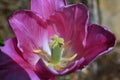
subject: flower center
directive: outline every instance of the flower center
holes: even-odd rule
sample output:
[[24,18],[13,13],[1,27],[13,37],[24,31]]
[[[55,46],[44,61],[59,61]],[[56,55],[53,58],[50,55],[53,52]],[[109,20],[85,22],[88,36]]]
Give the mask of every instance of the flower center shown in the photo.
[[62,70],[66,68],[68,64],[76,58],[77,54],[75,54],[68,58],[64,58],[63,55],[64,52],[66,48],[70,46],[71,42],[72,41],[69,41],[65,43],[64,44],[64,39],[59,37],[56,35],[54,35],[51,39],[52,41],[50,43],[51,52],[51,56],[48,55],[45,51],[41,50],[33,50],[34,53],[36,53],[41,56],[41,58],[45,60],[46,67],[47,66],[49,66],[56,70]]

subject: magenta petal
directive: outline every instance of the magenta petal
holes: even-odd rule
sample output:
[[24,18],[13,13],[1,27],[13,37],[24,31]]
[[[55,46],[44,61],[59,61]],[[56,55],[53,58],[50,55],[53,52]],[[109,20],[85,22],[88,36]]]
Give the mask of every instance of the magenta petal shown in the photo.
[[83,66],[87,65],[98,56],[102,55],[102,54],[106,53],[111,50],[114,46],[115,42],[115,36],[109,31],[101,26],[94,24],[93,24],[89,26],[88,29],[88,35],[86,41],[86,45],[83,53],[79,53],[81,54],[80,57],[84,57],[85,59],[85,63],[84,61],[83,65],[80,66],[80,68]]
[[62,7],[66,5],[66,0],[31,0],[31,10],[37,12],[39,15],[40,16],[44,18],[45,19],[46,19],[53,13],[57,10],[58,10]]
[[77,71],[77,69],[78,69],[80,65],[82,65],[85,60],[86,59],[82,58],[78,60],[77,60],[67,68],[62,72],[61,71],[61,75],[67,74],[73,72]]
[[48,80],[58,80],[54,77],[53,77]]
[[38,75],[39,76],[42,78],[48,79],[52,78],[50,79],[54,79],[55,75],[56,77],[58,73],[56,72],[51,71],[47,66],[46,68],[46,66],[42,60],[41,58],[36,65],[36,72]]
[[[64,8],[59,12],[55,12],[57,13],[52,16],[51,17],[49,21],[51,22],[51,25],[52,23],[55,31],[56,31],[56,35],[57,34],[64,38],[65,41],[71,41],[73,45],[74,48],[78,49],[81,45],[82,48],[84,43],[83,42],[83,41],[86,36],[86,34],[85,33],[88,26],[88,21],[89,17],[88,10],[83,4],[78,4],[74,5],[69,5]],[[79,42],[76,44],[74,43]]]
[[[29,63],[25,62],[25,60],[19,55],[20,54],[20,51],[18,50],[16,46],[17,46],[17,40],[14,38],[14,39],[9,39],[9,40],[5,41],[5,46],[4,47],[0,47],[1,51],[6,55],[9,56],[12,59],[12,62],[15,62],[26,71],[27,75],[29,75],[30,80],[39,80],[38,76],[34,73],[33,68]],[[12,64],[6,64],[6,67],[7,67],[7,65],[8,65],[8,67],[12,67],[12,66],[15,67],[15,66],[13,66],[15,64],[13,63],[13,65]],[[0,63],[0,67],[2,65],[4,66],[5,63],[7,63],[6,62],[2,64],[2,62]],[[10,74],[8,73],[8,77],[10,77]],[[6,79],[7,79],[7,76],[6,76]],[[5,61],[7,61],[5,60]],[[11,65],[11,66],[10,65]],[[19,67],[18,67],[19,68]],[[11,68],[12,69],[12,68]],[[12,73],[12,72],[11,73]],[[7,74],[6,74],[7,75]],[[12,75],[11,75],[12,76]],[[18,76],[19,77],[19,76]],[[14,79],[13,80],[14,80]]]
[[44,22],[37,16],[32,12],[31,11],[21,10],[23,11],[19,11],[13,14],[13,15],[9,20],[9,22],[17,38],[18,42],[17,47],[18,45],[18,47],[21,51],[23,53],[23,57],[27,60],[33,64],[35,64],[38,59],[38,56],[35,54],[33,54],[33,50],[36,49],[42,48],[47,45],[44,44],[47,44],[48,40],[47,42],[47,37],[46,26],[45,22]]

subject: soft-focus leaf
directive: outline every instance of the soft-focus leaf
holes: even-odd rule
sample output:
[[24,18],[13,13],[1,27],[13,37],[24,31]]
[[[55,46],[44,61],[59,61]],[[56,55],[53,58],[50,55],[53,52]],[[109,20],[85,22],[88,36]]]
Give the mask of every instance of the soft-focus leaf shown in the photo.
[[0,46],[4,46],[4,41],[1,37],[0,40]]

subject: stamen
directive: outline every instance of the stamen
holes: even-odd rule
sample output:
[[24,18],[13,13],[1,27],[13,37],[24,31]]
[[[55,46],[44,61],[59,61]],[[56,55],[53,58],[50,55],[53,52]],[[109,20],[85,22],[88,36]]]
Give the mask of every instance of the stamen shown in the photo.
[[61,61],[66,62],[71,61],[75,59],[77,55],[77,53],[73,55],[73,56],[69,58],[65,58]]
[[41,55],[44,56],[46,54],[41,50],[33,50],[33,52]]
[[67,66],[56,65],[53,67],[57,70],[61,70],[65,68]]
[[47,62],[46,61],[45,65],[48,66],[51,64]]
[[70,44],[71,46],[71,41],[67,41],[63,46],[64,49],[68,47]]
[[[68,58],[66,58],[60,61],[58,64],[46,63],[46,66],[51,66],[56,70],[61,70],[65,69],[68,63],[69,62],[73,60],[77,57],[77,54],[74,54],[72,57]],[[64,64],[64,65],[63,66],[63,64]]]
[[45,65],[47,66],[51,66],[56,70],[61,70],[65,68],[66,66],[61,65],[59,64],[55,65],[51,63],[47,63],[46,61]]
[[48,60],[46,61],[50,61],[50,57],[47,55],[47,53],[41,50],[33,50],[33,52],[39,54],[39,55],[44,57]]

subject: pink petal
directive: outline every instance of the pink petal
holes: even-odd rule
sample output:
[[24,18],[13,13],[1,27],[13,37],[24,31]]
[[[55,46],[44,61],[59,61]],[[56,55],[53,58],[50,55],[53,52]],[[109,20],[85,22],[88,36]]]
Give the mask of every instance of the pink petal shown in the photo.
[[[53,27],[56,33],[57,34],[64,38],[65,41],[68,42],[66,41],[71,41],[73,45],[72,45],[75,50],[76,53],[76,49],[78,53],[80,51],[79,48],[83,48],[83,46],[85,42],[86,33],[88,25],[89,16],[88,12],[89,14],[88,10],[85,5],[81,4],[77,4],[73,5],[69,5],[67,6],[62,10],[58,12],[52,16],[50,18],[49,23],[53,24]],[[76,43],[77,41],[77,45]]]
[[21,10],[23,11],[19,11],[13,14],[13,15],[9,20],[9,22],[17,38],[18,42],[17,47],[18,45],[18,47],[21,51],[23,53],[23,57],[30,62],[34,65],[38,60],[39,59],[37,54],[33,53],[33,50],[37,49],[41,49],[45,47],[44,46],[46,47],[48,42],[47,39],[46,25],[45,22],[44,22],[37,16],[32,12],[31,11]]
[[83,63],[84,64],[79,67],[81,68],[83,66],[87,65],[98,56],[103,55],[103,54],[108,52],[109,51],[114,47],[115,41],[115,36],[109,31],[101,26],[94,24],[93,24],[89,26],[88,29],[88,35],[86,41],[87,39],[85,48],[83,52],[84,53],[80,53],[80,57],[84,57],[85,58],[85,62]]
[[66,5],[66,0],[31,0],[31,10],[37,12],[39,15],[40,16],[45,19],[46,19],[53,13],[57,10],[59,10],[61,8]]
[[[10,72],[10,69],[16,70],[15,68],[16,65],[16,67],[17,68],[17,66],[18,66],[19,69],[20,67],[24,69],[23,72],[25,69],[26,73],[24,72],[23,74],[29,75],[29,76],[30,80],[35,80],[40,80],[35,73],[34,74],[33,67],[31,65],[24,61],[24,59],[19,55],[20,51],[18,50],[16,46],[17,46],[17,41],[14,37],[14,39],[10,39],[6,41],[5,42],[5,46],[4,47],[0,47],[1,51],[5,54],[3,55],[7,55],[5,56],[12,58],[10,60],[11,62],[8,61],[9,62],[5,62],[2,64],[0,62],[0,66],[3,65],[3,66],[7,67],[8,65],[9,68],[8,69],[8,73],[4,75],[6,77],[5,80],[8,80],[8,78],[14,76],[14,77],[13,80],[16,80],[14,78],[18,77],[17,78],[21,77],[20,76],[20,75],[17,76],[17,73],[20,74],[18,73],[20,72],[16,72],[13,73],[12,71],[10,74],[9,70]],[[18,65],[17,65],[16,64],[14,67],[15,61]],[[26,80],[28,80],[29,80],[29,79],[27,79],[27,75],[26,78]],[[14,69],[12,67],[13,65]],[[18,68],[17,70],[18,71],[19,71]],[[16,73],[16,75],[14,74],[14,73]],[[6,61],[8,60],[4,60]],[[6,66],[4,65],[6,64]]]

